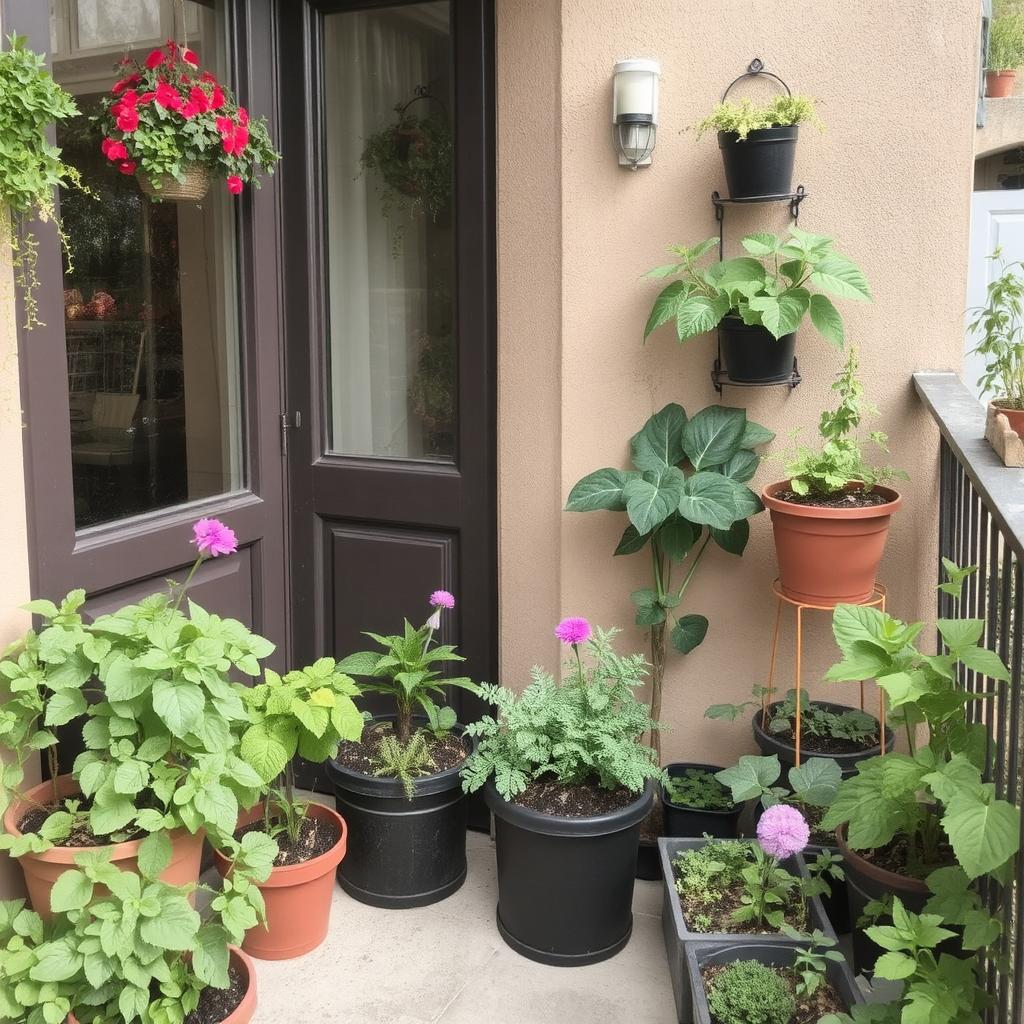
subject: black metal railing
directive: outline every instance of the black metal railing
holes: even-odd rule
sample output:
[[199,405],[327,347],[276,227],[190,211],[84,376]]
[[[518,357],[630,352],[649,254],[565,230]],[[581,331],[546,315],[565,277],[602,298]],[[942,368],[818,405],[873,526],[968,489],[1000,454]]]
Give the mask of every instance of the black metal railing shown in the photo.
[[[961,566],[978,566],[977,573],[968,578],[959,602],[940,592],[939,616],[979,618],[986,622],[981,644],[998,652],[1010,671],[1010,683],[997,682],[964,668],[962,682],[969,691],[989,696],[970,705],[971,719],[986,726],[990,773],[998,797],[1024,807],[1024,718],[1021,707],[1024,584],[1024,470],[1006,468],[984,437],[985,410],[954,372],[925,372],[913,375],[917,393],[928,408],[940,432],[939,475],[939,554]],[[999,956],[988,961],[988,990],[996,1002],[986,1017],[987,1024],[1024,1020],[1024,882],[1019,856],[1017,870],[1006,886],[985,885],[982,896],[1004,925]]]

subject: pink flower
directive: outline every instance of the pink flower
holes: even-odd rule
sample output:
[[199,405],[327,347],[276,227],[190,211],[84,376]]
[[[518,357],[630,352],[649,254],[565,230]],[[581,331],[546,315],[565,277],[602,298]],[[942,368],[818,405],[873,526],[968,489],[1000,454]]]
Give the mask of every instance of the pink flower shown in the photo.
[[758,823],[756,832],[758,841],[765,853],[781,861],[803,851],[809,843],[810,831],[807,821],[799,811],[792,807],[784,804],[777,804],[765,810]]
[[117,128],[123,132],[130,133],[137,129],[139,122],[139,115],[137,110],[133,107],[125,107],[118,115],[116,121]]
[[148,91],[143,93],[139,99],[139,105],[146,105],[154,100],[156,95],[155,91]]
[[182,54],[182,60],[194,67],[199,67],[199,59],[196,53],[190,49],[186,49]]
[[120,163],[119,168],[118,168],[121,174],[126,175],[132,175],[135,171],[137,166],[137,162],[132,160],[125,160]]
[[564,644],[574,646],[587,642],[591,635],[591,628],[589,623],[585,618],[577,617],[569,617],[562,620],[555,629],[555,636]]
[[234,123],[231,118],[224,116],[218,116],[215,122],[218,133],[223,137],[232,134],[234,130]]
[[183,105],[180,111],[181,115],[184,119],[189,120],[202,112],[198,106],[194,102],[190,100]]
[[240,194],[243,189],[243,180],[237,175],[231,175],[226,178],[228,190],[231,194],[236,195]]
[[165,82],[159,82],[155,91],[155,102],[166,109],[177,110],[181,108],[183,104],[182,97],[174,87]]
[[249,124],[249,117],[247,109],[241,106],[238,109],[238,120],[241,125],[246,126]]
[[193,527],[194,537],[193,541],[196,545],[199,552],[215,557],[225,554],[231,554],[237,552],[237,539],[234,531],[217,519],[204,518],[196,522]]
[[128,87],[138,84],[141,80],[140,74],[135,73],[119,81],[112,87],[112,95],[118,95]]
[[101,145],[101,150],[108,160],[112,161],[126,159],[127,157],[127,151],[123,142],[109,137],[102,140]]
[[209,98],[204,90],[198,86],[194,86],[190,89],[189,96],[189,101],[195,104],[200,113],[206,113],[210,108],[210,103]]
[[145,63],[147,68],[151,70],[163,64],[166,58],[164,52],[160,49],[154,49],[147,57]]
[[249,136],[248,129],[242,125],[233,125],[232,129],[230,133],[222,132],[222,143],[225,153],[232,155],[241,154],[248,142]]
[[455,598],[451,593],[445,590],[437,590],[431,594],[429,601],[430,607],[452,610],[455,606]]

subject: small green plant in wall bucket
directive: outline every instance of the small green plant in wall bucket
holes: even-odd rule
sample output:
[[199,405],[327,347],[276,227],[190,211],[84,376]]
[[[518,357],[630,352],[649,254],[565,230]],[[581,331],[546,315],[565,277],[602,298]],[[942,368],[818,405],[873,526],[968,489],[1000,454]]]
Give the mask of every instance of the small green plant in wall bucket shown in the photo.
[[39,282],[36,273],[38,241],[27,225],[34,219],[55,224],[70,265],[70,252],[55,209],[54,189],[71,184],[82,188],[79,172],[62,161],[59,149],[48,142],[45,131],[55,122],[74,116],[78,111],[74,101],[54,80],[47,70],[43,56],[28,49],[24,38],[11,34],[6,50],[0,51],[0,222],[10,247],[16,282],[22,296],[26,330],[40,324],[35,292]]

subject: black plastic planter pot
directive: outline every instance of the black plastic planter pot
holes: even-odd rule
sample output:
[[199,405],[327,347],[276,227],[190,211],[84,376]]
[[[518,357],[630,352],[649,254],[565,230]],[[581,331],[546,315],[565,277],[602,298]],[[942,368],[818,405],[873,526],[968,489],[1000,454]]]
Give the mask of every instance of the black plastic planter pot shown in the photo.
[[[721,966],[744,960],[753,960],[770,967],[792,967],[797,949],[802,944],[793,942],[788,945],[753,942],[725,942],[711,941],[693,943],[686,948],[686,969],[693,996],[692,1018],[695,1024],[715,1024],[709,1009],[703,973],[708,967]],[[847,1010],[865,1001],[854,977],[846,963],[826,961],[826,979],[844,1003]]]
[[[336,806],[349,825],[348,851],[337,870],[339,884],[352,898],[376,907],[401,909],[425,906],[440,901],[458,890],[466,879],[466,852],[467,800],[461,788],[460,766],[415,780],[413,800],[408,800],[403,785],[397,779],[372,777],[351,770],[331,760],[326,767],[335,791]],[[393,721],[393,716],[377,716],[374,721]]]
[[656,839],[641,838],[638,849],[635,877],[640,880],[651,881],[657,881],[662,877],[659,853]]
[[[765,730],[762,725],[763,712],[759,709],[753,717],[752,728],[755,741],[764,756],[777,755],[782,766],[782,781],[787,780],[789,771],[796,763],[796,749],[791,742]],[[876,744],[854,753],[818,753],[807,747],[808,736],[804,732],[800,759],[804,761],[812,757],[828,758],[837,762],[845,779],[854,775],[860,762],[879,755],[881,751],[880,745]],[[827,701],[814,701],[813,703],[831,713],[841,713],[858,709]],[[894,742],[893,732],[886,726],[886,751],[891,750]],[[769,708],[777,708],[781,702],[774,702]]]
[[[662,787],[661,796],[666,836],[672,838],[700,838],[707,835],[717,838],[736,838],[738,820],[743,808],[741,804],[728,810],[700,809],[672,803]],[[666,772],[671,777],[680,777],[689,769],[699,769],[713,774],[723,770],[718,766],[701,763],[673,763],[666,766]]]
[[752,130],[744,141],[734,132],[719,132],[718,137],[730,198],[743,199],[791,195],[795,154],[799,129],[794,125]]
[[[793,940],[782,934],[750,935],[722,933],[704,933],[692,931],[684,918],[675,885],[676,879],[672,862],[680,852],[702,848],[706,843],[705,839],[676,839],[662,838],[659,843],[664,878],[662,922],[664,939],[679,1024],[693,1024],[693,998],[685,963],[685,950],[691,943],[701,941],[735,945],[746,942],[767,945],[793,946]],[[813,896],[809,901],[808,930],[820,929],[826,936],[835,939],[836,935],[819,899]],[[802,857],[795,857],[785,865],[792,873],[807,876],[806,867]]]
[[495,817],[498,888],[497,928],[508,945],[528,959],[555,966],[575,966],[595,963],[612,957],[627,944],[632,930],[632,903],[640,828],[653,800],[654,784],[649,781],[641,797],[620,810],[596,817],[569,818],[543,814],[504,800],[490,781],[485,788],[485,799]]
[[722,354],[729,379],[737,383],[756,384],[771,384],[789,379],[792,373],[796,339],[796,332],[788,334],[777,339],[762,325],[746,325],[739,316],[730,314],[722,319],[719,326]]

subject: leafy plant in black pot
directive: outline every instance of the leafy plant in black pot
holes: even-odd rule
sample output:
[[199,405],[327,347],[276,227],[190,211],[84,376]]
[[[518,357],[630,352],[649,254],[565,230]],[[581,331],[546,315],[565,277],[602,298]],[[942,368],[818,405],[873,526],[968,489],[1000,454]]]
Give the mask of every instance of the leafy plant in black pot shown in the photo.
[[502,687],[482,685],[481,692],[498,710],[466,728],[481,741],[462,769],[466,792],[482,789],[495,818],[498,880],[497,926],[504,940],[521,955],[543,963],[566,966],[593,963],[612,957],[628,942],[632,926],[631,910],[640,826],[650,809],[655,783],[663,778],[652,749],[641,742],[643,735],[657,727],[632,691],[643,684],[647,666],[641,655],[619,655],[613,648],[614,631],[592,630],[585,619],[569,618],[560,623],[555,633],[571,651],[567,678],[560,684],[546,671],[535,667],[531,682],[520,695]]
[[740,241],[747,255],[706,265],[705,256],[719,246],[719,238],[710,238],[694,246],[670,246],[672,261],[648,271],[647,277],[658,279],[675,278],[657,295],[645,327],[645,339],[660,326],[674,319],[680,343],[718,327],[727,370],[733,382],[764,383],[785,379],[791,373],[796,333],[806,314],[825,339],[840,349],[845,343],[843,319],[828,295],[865,301],[871,300],[870,288],[860,268],[835,249],[832,238],[808,233],[793,225],[786,238],[767,233],[750,234]]
[[466,876],[465,834],[467,813],[465,799],[460,796],[459,772],[471,747],[454,709],[441,703],[452,685],[476,694],[479,686],[466,677],[443,677],[439,667],[464,660],[451,645],[433,643],[443,611],[455,608],[455,598],[441,589],[430,596],[432,613],[419,629],[406,622],[402,635],[389,636],[367,633],[383,650],[354,653],[338,663],[337,671],[361,678],[361,693],[379,693],[394,700],[395,713],[375,716],[367,723],[360,742],[342,742],[336,758],[326,763],[334,787],[337,808],[351,827],[348,852],[338,868],[339,883],[352,897],[376,907],[421,907],[447,897],[461,886]]
[[695,839],[705,834],[717,838],[734,838],[742,805],[734,802],[727,788],[715,776],[722,768],[708,764],[674,763],[666,766],[667,779],[662,787],[662,802],[665,836]]

